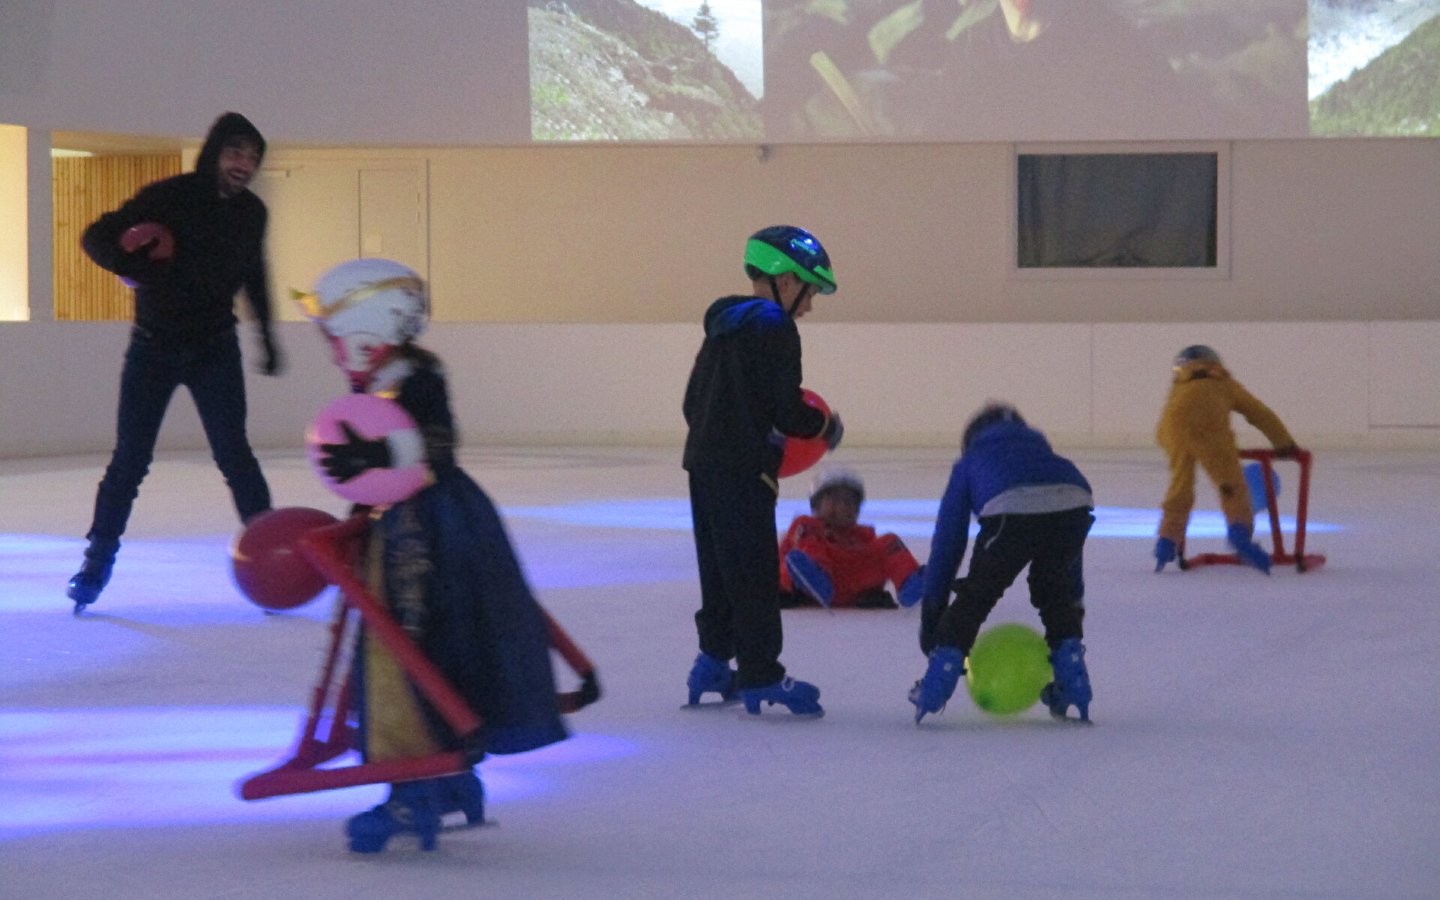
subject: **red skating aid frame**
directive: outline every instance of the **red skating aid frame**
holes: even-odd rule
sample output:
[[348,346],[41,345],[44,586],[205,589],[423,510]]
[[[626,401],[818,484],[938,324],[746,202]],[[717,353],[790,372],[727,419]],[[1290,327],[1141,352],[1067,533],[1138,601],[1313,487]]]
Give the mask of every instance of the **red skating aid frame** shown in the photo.
[[[1246,449],[1238,452],[1241,458],[1260,462],[1266,494],[1266,500],[1274,549],[1271,555],[1272,565],[1293,565],[1301,573],[1320,568],[1327,561],[1325,556],[1305,553],[1306,531],[1308,515],[1308,499],[1312,454],[1307,450],[1297,450],[1293,458],[1299,465],[1300,474],[1297,493],[1296,530],[1294,539],[1295,551],[1292,555],[1286,551],[1281,530],[1273,477],[1273,463],[1278,457],[1273,449]],[[1181,570],[1216,564],[1242,564],[1235,554],[1205,553],[1186,559],[1182,550],[1178,563]]]
[[[241,799],[250,800],[354,786],[420,779],[468,771],[472,762],[462,750],[424,756],[323,769],[318,767],[352,750],[357,729],[349,722],[350,680],[347,673],[336,688],[336,673],[353,613],[357,613],[369,632],[389,650],[414,685],[465,744],[477,738],[483,722],[437,667],[425,657],[355,573],[350,550],[370,526],[363,513],[339,523],[314,530],[299,540],[300,549],[322,574],[342,591],[331,628],[332,639],[297,747],[288,762],[245,779],[237,788]],[[586,685],[582,690],[557,695],[560,712],[572,713],[598,699],[599,691],[593,664],[543,609],[549,642]],[[326,708],[333,694],[333,706]]]

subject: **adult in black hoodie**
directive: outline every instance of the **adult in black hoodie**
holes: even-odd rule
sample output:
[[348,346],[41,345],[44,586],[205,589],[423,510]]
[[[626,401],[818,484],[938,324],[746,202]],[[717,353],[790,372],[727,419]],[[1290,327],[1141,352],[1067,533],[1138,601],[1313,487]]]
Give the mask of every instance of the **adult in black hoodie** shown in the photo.
[[[234,309],[235,294],[243,287],[261,334],[264,374],[277,375],[282,362],[270,330],[271,309],[263,245],[268,211],[248,187],[264,154],[265,140],[245,117],[229,111],[213,123],[193,171],[147,185],[119,209],[102,216],[87,229],[81,243],[94,262],[135,285],[135,320],[121,378],[116,444],[97,496],[84,564],[70,582],[67,592],[79,612],[95,600],[107,582],[132,505],[151,462],[155,443],[171,395],[182,384],[190,389],[216,462],[224,476],[242,522],[271,508],[269,489],[245,435],[246,401]],[[136,247],[126,233],[134,226],[150,223],[161,225],[173,240],[173,252],[161,238]]]
[[700,651],[688,680],[690,704],[696,704],[703,693],[716,692],[728,701],[738,693],[750,713],[759,713],[761,702],[780,703],[799,714],[821,714],[816,687],[787,677],[779,659],[782,643],[775,511],[784,438],[824,436],[833,450],[843,431],[839,417],[807,405],[802,398],[801,342],[795,320],[810,310],[813,295],[836,290],[828,255],[808,231],[788,226],[775,226],[756,233],[747,243],[744,262],[754,295],[721,297],[705,313],[705,337],[687,385],[683,411],[689,428],[683,464],[688,474],[703,607],[696,614]]

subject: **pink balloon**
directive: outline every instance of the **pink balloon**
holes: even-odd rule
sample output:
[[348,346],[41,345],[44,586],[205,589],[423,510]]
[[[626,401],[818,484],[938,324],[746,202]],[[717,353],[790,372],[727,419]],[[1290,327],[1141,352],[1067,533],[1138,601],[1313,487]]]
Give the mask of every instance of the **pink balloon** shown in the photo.
[[402,468],[380,468],[370,469],[342,483],[329,476],[320,461],[324,454],[321,444],[344,444],[347,438],[340,423],[345,422],[361,437],[371,440],[403,435],[415,442],[420,442],[419,429],[412,417],[395,401],[367,394],[350,394],[333,402],[320,413],[306,432],[307,453],[313,469],[330,490],[348,501],[370,505],[388,505],[407,499],[431,482],[431,474],[423,460]]

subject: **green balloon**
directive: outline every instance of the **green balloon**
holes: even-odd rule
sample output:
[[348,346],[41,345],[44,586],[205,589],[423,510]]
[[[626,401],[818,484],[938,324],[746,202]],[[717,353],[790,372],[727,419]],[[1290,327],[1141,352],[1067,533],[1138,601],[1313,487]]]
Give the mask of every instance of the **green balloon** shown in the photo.
[[971,650],[967,660],[966,682],[970,694],[977,706],[990,713],[1002,716],[1018,714],[1037,703],[1042,688],[1054,678],[1048,656],[1049,649],[1043,637],[1031,627],[1017,623],[1006,623],[992,627],[980,635]]

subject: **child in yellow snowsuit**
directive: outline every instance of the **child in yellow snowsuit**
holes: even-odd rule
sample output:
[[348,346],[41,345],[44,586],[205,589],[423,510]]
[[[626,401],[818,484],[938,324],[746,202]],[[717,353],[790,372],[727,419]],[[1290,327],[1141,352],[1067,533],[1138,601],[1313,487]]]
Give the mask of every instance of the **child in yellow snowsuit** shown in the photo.
[[1154,553],[1157,573],[1175,559],[1184,542],[1188,520],[1195,501],[1195,467],[1198,462],[1217,488],[1228,527],[1228,540],[1242,561],[1268,574],[1271,556],[1253,542],[1253,510],[1229,416],[1236,411],[1268,438],[1280,458],[1290,458],[1296,451],[1295,442],[1277,415],[1230,376],[1214,349],[1200,344],[1183,349],[1175,359],[1173,384],[1157,428],[1157,442],[1168,454],[1171,479],[1162,507],[1162,517]]

